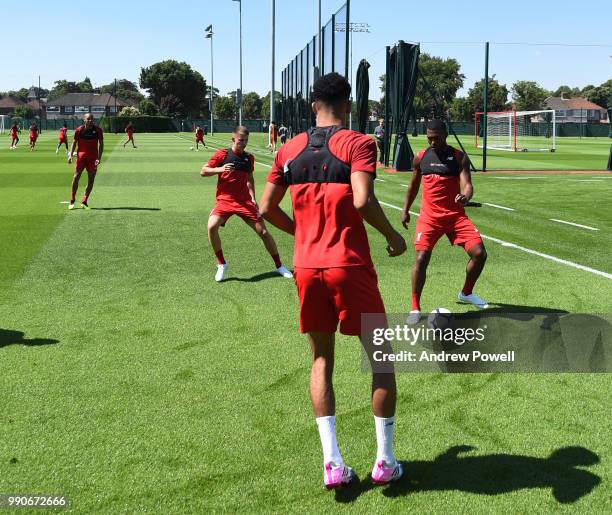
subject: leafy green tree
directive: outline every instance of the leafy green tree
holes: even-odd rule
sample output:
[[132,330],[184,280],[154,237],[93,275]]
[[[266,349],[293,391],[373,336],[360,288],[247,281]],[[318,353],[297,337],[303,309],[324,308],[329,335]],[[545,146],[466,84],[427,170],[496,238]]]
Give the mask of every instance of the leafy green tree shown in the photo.
[[13,116],[26,119],[30,119],[34,117],[34,113],[33,108],[26,104],[22,104],[15,107],[13,112]]
[[[162,113],[166,107],[173,106],[171,110],[178,116],[198,116],[205,99],[206,83],[200,72],[194,71],[188,63],[172,60],[166,60],[141,69],[140,80],[140,86],[148,91],[150,99],[159,106]],[[167,97],[177,97],[180,103],[168,98],[165,102],[161,100]],[[180,106],[181,111],[176,110]]]
[[80,86],[76,82],[63,80],[59,80],[55,82],[53,87],[49,93],[48,98],[49,100],[53,100],[58,98],[68,93],[78,93],[83,92]]
[[168,94],[160,99],[159,108],[160,114],[170,117],[184,117],[187,112],[186,108],[181,99],[177,96],[172,94]]
[[232,119],[236,117],[237,109],[237,105],[234,96],[228,96],[223,96],[215,98],[214,109],[214,116],[219,119]]
[[80,92],[86,93],[90,93],[94,92],[94,90],[93,86],[89,77],[85,77],[85,79],[77,84],[77,86],[80,90]]
[[472,121],[474,118],[474,113],[475,111],[470,102],[468,98],[464,97],[457,97],[452,100],[450,109],[449,111],[451,120],[456,121]]
[[261,118],[262,110],[262,100],[260,96],[255,92],[250,92],[243,95],[243,118],[252,119]]
[[[270,113],[270,92],[269,90],[263,98],[262,96],[261,117],[269,121]],[[281,112],[281,107],[282,93],[278,91],[274,91],[275,112],[275,116],[277,123],[279,123]]]
[[[508,96],[509,92],[505,84],[500,84],[495,78],[494,74],[488,81],[488,112],[500,111],[504,111],[508,109]],[[472,109],[472,113],[483,110],[484,90],[484,79],[476,82],[472,88],[468,92],[468,98]]]
[[562,92],[565,98],[570,98],[577,97],[581,95],[580,89],[576,87],[572,88],[566,85],[563,85],[558,88],[552,94],[553,97],[561,97]]
[[583,95],[590,101],[602,107],[607,109],[612,107],[612,79],[607,81],[596,87],[593,87],[590,89],[585,88],[583,91]]
[[119,79],[116,84],[116,90],[114,81],[99,88],[99,93],[107,93],[112,95],[116,93],[117,98],[124,100],[131,100],[137,102],[139,102],[145,98],[143,94],[139,90],[136,84],[126,79]]
[[543,109],[545,107],[544,103],[546,98],[550,96],[550,92],[541,87],[535,81],[517,81],[512,86],[512,99],[516,110],[522,111]]
[[140,110],[135,107],[127,106],[122,109],[118,115],[120,117],[133,117],[140,116],[141,114]]
[[142,99],[139,103],[139,109],[142,114],[154,116],[159,114],[159,109],[151,100],[147,99]]

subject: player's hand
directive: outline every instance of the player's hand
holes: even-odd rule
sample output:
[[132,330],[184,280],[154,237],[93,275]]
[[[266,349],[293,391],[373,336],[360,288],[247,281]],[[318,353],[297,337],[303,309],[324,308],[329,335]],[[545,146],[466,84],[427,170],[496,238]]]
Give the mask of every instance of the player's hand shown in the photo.
[[410,221],[410,213],[407,211],[403,211],[401,217],[401,222],[404,228],[407,229]]
[[67,160],[67,163],[70,164],[72,163],[72,155],[71,153]]
[[226,172],[230,172],[234,170],[234,164],[232,163],[228,163],[223,166],[223,171]]
[[100,160],[98,159],[95,160],[95,164],[96,168],[100,163]]
[[406,251],[407,247],[406,242],[399,232],[395,231],[387,240],[388,245],[386,249],[390,257],[394,257],[402,254]]
[[455,198],[455,202],[460,204],[465,205],[469,200],[467,196],[463,194],[457,194]]

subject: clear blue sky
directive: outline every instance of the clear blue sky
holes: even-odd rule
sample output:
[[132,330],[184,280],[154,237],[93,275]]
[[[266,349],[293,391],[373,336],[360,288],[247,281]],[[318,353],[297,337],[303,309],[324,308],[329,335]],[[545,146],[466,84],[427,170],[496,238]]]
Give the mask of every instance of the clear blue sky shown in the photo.
[[[5,40],[0,78],[0,91],[15,89],[37,83],[40,74],[43,87],[50,88],[56,79],[81,80],[88,75],[96,86],[110,82],[116,77],[137,81],[141,67],[169,58],[185,61],[210,80],[210,47],[203,35],[203,28],[212,22],[215,33],[215,85],[223,94],[237,88],[239,78],[238,51],[238,3],[230,0],[120,1],[91,2],[61,4],[40,0],[12,2],[2,7]],[[609,23],[612,18],[612,0],[592,0],[581,10],[558,1],[515,0],[511,2],[464,1],[412,2],[405,0],[352,0],[352,22],[369,22],[371,34],[354,34],[353,64],[355,72],[360,59],[366,57],[370,63],[370,98],[378,98],[378,76],[384,72],[384,47],[400,39],[422,42],[422,51],[443,57],[457,58],[466,77],[464,93],[483,75],[484,43],[469,44],[460,42],[528,42],[608,45],[604,47],[582,47],[491,45],[490,73],[509,86],[516,80],[534,80],[549,89],[562,84],[581,87],[590,84],[598,84],[612,78],[612,36]],[[264,94],[270,90],[270,0],[243,0],[243,90]],[[280,72],[316,31],[316,0],[277,0],[277,63],[276,84],[280,90]],[[322,0],[324,23],[344,0]],[[8,43],[11,27],[14,31],[14,46]]]

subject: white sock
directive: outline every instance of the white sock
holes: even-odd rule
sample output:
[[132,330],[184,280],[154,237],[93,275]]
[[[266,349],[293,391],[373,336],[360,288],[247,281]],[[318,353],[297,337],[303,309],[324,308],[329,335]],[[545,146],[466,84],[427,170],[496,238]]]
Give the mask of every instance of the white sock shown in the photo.
[[316,422],[318,426],[324,457],[324,463],[332,462],[336,465],[342,465],[343,461],[338,448],[336,436],[336,431],[335,416],[316,417]]
[[395,463],[396,460],[392,449],[393,443],[394,417],[383,418],[374,416],[377,442],[377,461],[382,460],[389,464]]

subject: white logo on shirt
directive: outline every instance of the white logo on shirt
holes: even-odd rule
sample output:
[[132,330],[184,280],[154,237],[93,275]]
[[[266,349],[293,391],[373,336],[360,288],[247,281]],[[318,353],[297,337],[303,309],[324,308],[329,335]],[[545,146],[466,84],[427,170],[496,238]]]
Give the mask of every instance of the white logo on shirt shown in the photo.
[[416,240],[417,242],[421,240],[420,239],[422,234],[420,231],[418,234],[417,232],[417,236]]

